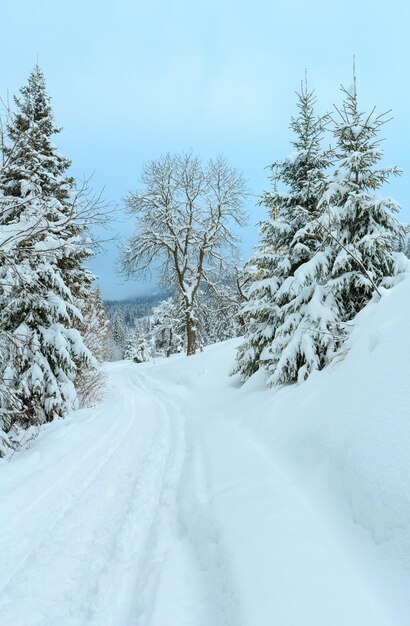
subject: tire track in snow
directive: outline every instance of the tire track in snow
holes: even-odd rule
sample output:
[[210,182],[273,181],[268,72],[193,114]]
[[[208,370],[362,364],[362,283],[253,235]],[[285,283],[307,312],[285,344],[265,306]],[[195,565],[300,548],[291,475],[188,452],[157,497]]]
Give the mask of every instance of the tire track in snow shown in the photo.
[[[13,573],[5,590],[12,600],[18,594],[30,593],[37,608],[31,614],[31,624],[45,625],[104,624],[142,624],[144,609],[150,606],[148,583],[141,594],[142,580],[155,579],[155,560],[151,555],[157,544],[156,536],[160,535],[159,520],[166,517],[166,511],[174,495],[179,470],[178,461],[182,456],[181,429],[177,424],[171,433],[170,418],[158,405],[150,418],[150,437],[143,433],[144,440],[140,450],[135,444],[141,434],[139,427],[138,408],[135,393],[128,393],[127,398],[131,400],[128,410],[132,416],[103,461],[71,499],[69,504],[47,529]],[[58,588],[48,589],[48,572],[55,571],[55,559],[60,559],[63,571],[58,574]],[[26,626],[27,607],[16,605],[12,624]],[[124,382],[128,388],[140,389],[140,385],[136,384],[133,371]],[[104,483],[118,489],[118,494],[104,492]],[[117,602],[119,596],[130,605],[123,612]],[[44,580],[33,580],[30,576],[40,571],[44,571]],[[7,609],[9,615],[13,615],[13,607],[5,601],[3,593],[3,609]],[[93,524],[87,523],[89,515],[92,519],[97,511],[98,515]],[[100,453],[105,448],[102,444],[93,448]],[[112,612],[106,599],[111,596]],[[143,456],[140,452],[148,446],[149,450]],[[89,562],[90,553],[95,555],[93,562]],[[123,584],[126,578],[130,584]],[[90,607],[90,597],[94,599]]]
[[[196,586],[197,596],[195,602],[201,607],[192,609],[187,606],[187,615],[176,616],[174,622],[167,598],[170,594],[169,585],[172,592],[172,580],[178,567],[178,563],[174,566],[171,559],[180,557],[172,553],[172,547],[168,553],[169,564],[168,571],[163,574],[157,598],[157,605],[154,609],[152,626],[163,626],[165,618],[168,624],[189,624],[189,626],[240,626],[242,622],[238,597],[230,571],[229,560],[224,548],[213,511],[208,486],[208,473],[201,443],[196,435],[192,420],[187,416],[183,418],[180,406],[163,391],[151,386],[151,390],[164,405],[166,413],[175,415],[179,414],[185,425],[186,452],[177,492],[176,524],[173,530],[173,550],[177,552],[183,551],[184,567],[181,573],[188,591]],[[172,606],[175,610],[175,601],[172,597]],[[166,603],[161,607],[162,602]]]
[[[100,597],[109,596],[114,607],[118,607],[118,603],[133,596],[133,601],[129,605],[123,622],[118,622],[115,608],[109,619],[105,615],[104,625],[119,624],[142,626],[149,625],[166,545],[167,529],[170,525],[175,514],[175,495],[180,476],[185,449],[184,430],[181,416],[177,413],[170,413],[164,409],[163,404],[154,398],[139,376],[135,376],[132,383],[138,391],[142,390],[149,394],[155,407],[155,415],[160,417],[161,422],[157,439],[152,447],[144,473],[139,480],[134,503],[131,507],[128,526],[118,537],[120,545],[119,550],[126,554],[131,545],[138,543],[140,547],[139,555],[135,550],[127,558],[133,569],[131,580],[118,591],[110,587],[110,580],[115,578],[115,572],[121,576],[121,562],[114,560],[113,574],[105,576],[105,580],[100,586],[98,593]],[[150,523],[143,528],[141,533],[135,523],[136,516],[149,517]],[[97,612],[92,622],[96,626],[101,624],[101,616]],[[150,512],[141,509],[141,495],[145,496],[145,503]],[[147,490],[143,480],[147,476],[149,480],[151,489]]]
[[[49,488],[44,491],[27,507],[21,511],[14,517],[10,518],[7,526],[2,531],[2,543],[6,544],[11,542],[10,536],[15,538],[16,527],[21,526],[23,537],[27,524],[27,517],[44,504],[48,504],[49,508],[50,523],[46,525],[42,524],[35,535],[34,541],[30,536],[31,541],[29,551],[25,552],[14,567],[10,567],[9,561],[3,556],[0,589],[1,594],[7,585],[19,572],[23,570],[35,551],[46,541],[55,528],[63,519],[66,514],[76,505],[77,501],[90,486],[98,475],[110,461],[130,429],[132,424],[129,424],[127,429],[109,449],[108,453],[102,457],[106,460],[101,462],[94,471],[89,474],[86,482],[75,482],[77,475],[82,473],[83,463],[68,471]],[[114,428],[107,436],[103,437],[87,456],[85,460],[89,460],[106,448],[106,442],[112,439]],[[73,486],[74,483],[75,488],[70,494],[69,498],[65,497],[63,503],[56,495],[66,486]],[[52,501],[57,514],[52,516],[53,507],[49,507]]]

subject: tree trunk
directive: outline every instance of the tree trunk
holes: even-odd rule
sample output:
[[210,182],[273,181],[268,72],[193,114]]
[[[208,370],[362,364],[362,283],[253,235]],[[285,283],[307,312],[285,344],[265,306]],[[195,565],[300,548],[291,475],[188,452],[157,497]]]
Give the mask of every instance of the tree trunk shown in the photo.
[[166,357],[169,358],[171,354],[172,349],[172,345],[173,333],[172,329],[170,329],[169,334],[169,338],[168,345],[166,353]]
[[187,348],[187,356],[194,355],[196,351],[196,338],[195,321],[191,316],[189,311],[186,315],[186,326]]

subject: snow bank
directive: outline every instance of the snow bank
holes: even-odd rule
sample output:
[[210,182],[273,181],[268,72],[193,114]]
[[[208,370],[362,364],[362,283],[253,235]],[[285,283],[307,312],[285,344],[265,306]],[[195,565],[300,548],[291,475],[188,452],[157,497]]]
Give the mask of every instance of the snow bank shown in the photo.
[[[326,370],[315,374],[305,383],[267,392],[260,389],[264,382],[260,373],[240,388],[235,411],[238,419],[283,465],[295,481],[300,481],[302,490],[308,491],[329,518],[333,516],[333,523],[340,526],[340,540],[358,553],[357,567],[367,567],[380,591],[397,610],[397,621],[410,610],[408,597],[410,558],[410,337],[409,326],[410,296],[410,278],[384,294],[380,302],[370,304],[356,317],[350,339],[343,355]],[[366,530],[362,534],[348,523],[352,521]],[[372,552],[372,544],[379,547]]]
[[267,391],[265,376],[259,372],[241,386],[238,377],[229,378],[228,373],[232,366],[237,340],[225,342],[205,349],[204,353],[190,359],[178,358],[149,372],[163,385],[169,383],[174,389],[189,390],[199,404],[206,405],[208,414],[222,413],[242,428],[264,448],[286,474],[310,507],[319,512],[337,534],[341,547],[352,556],[356,568],[380,596],[388,614],[394,615],[392,624],[407,623],[410,607],[408,592],[410,577],[410,337],[409,329],[410,279],[406,279],[393,289],[384,292],[380,302],[371,302],[354,320],[351,337],[344,351],[334,363],[324,371],[314,373],[306,382]]
[[[241,388],[240,394],[246,405],[240,416],[241,421],[254,432],[275,455],[280,457],[296,478],[322,472],[327,482],[338,489],[350,505],[353,519],[371,532],[376,543],[386,542],[397,543],[397,555],[410,564],[410,340],[408,312],[410,308],[410,278],[393,289],[385,292],[380,302],[369,304],[355,319],[351,336],[345,351],[335,363],[326,370],[315,374],[307,382],[266,393],[265,400],[258,391],[261,375],[256,376]],[[256,394],[259,401],[256,410],[252,411]]]

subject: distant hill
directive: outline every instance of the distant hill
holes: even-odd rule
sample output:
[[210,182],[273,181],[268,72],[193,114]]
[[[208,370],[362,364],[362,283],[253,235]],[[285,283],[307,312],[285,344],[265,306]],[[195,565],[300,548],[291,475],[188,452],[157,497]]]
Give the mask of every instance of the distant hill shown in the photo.
[[151,315],[153,308],[163,300],[172,295],[172,290],[163,290],[151,294],[132,297],[121,300],[104,300],[104,306],[108,320],[113,318],[115,312],[119,311],[124,322],[127,326],[132,327],[134,326],[136,320]]

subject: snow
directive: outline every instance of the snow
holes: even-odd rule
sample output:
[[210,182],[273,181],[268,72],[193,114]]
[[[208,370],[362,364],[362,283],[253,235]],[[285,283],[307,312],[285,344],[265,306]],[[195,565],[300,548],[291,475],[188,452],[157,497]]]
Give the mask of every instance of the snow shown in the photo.
[[269,390],[260,371],[241,386],[238,377],[229,377],[238,340],[213,345],[194,357],[177,356],[142,364],[122,362],[105,365],[106,394],[97,408],[78,411],[45,427],[30,447],[0,464],[0,611],[2,624],[17,626],[271,626],[406,626],[410,612],[410,430],[409,417],[410,334],[408,330],[410,278],[383,292],[380,302],[372,302],[355,318],[349,343],[331,366],[300,384]]

